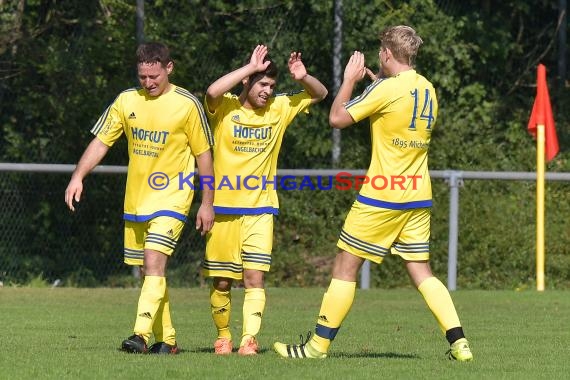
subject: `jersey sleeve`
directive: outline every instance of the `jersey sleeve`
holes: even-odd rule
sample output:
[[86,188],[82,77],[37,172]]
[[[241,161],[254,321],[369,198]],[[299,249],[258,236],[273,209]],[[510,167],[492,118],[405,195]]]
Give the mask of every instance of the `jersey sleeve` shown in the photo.
[[198,156],[208,150],[215,144],[206,113],[202,104],[198,101],[192,101],[187,124],[187,135],[192,153],[194,156]]
[[117,141],[124,131],[124,122],[120,108],[120,95],[115,100],[104,112],[99,118],[91,130],[91,132],[101,140],[106,146],[112,146]]
[[379,79],[372,83],[364,90],[362,94],[352,99],[345,104],[345,108],[349,113],[355,122],[358,122],[370,116],[371,115],[380,111],[388,105],[390,101],[390,90],[389,83],[384,79]]
[[278,102],[281,114],[284,119],[284,125],[289,125],[295,117],[297,115],[302,112],[308,113],[312,98],[306,91],[298,91],[300,92],[286,94],[276,95],[276,102]]
[[219,105],[214,112],[211,112],[208,106],[206,95],[204,98],[204,110],[210,123],[214,128],[219,125],[222,118],[228,105],[231,104],[232,94],[230,93],[225,93],[223,96]]

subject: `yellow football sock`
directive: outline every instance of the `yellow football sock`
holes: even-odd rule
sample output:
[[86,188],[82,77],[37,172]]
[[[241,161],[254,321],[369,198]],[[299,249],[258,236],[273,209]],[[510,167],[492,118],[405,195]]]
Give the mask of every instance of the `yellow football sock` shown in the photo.
[[241,345],[243,345],[246,339],[251,336],[255,336],[259,333],[261,326],[261,322],[266,301],[265,292],[264,288],[252,288],[248,289],[245,289],[245,293],[243,307],[243,331]]
[[453,302],[449,292],[442,282],[435,277],[429,277],[421,283],[418,287],[419,292],[421,293],[427,304],[437,321],[441,330],[445,334],[446,331],[456,327],[461,327],[460,322]]
[[175,330],[172,324],[170,312],[169,301],[169,295],[168,288],[166,287],[164,296],[159,308],[157,312],[156,318],[153,325],[153,333],[157,342],[164,342],[170,345],[174,345],[176,341],[175,336]]
[[347,315],[351,307],[354,300],[356,286],[356,282],[351,282],[335,279],[333,278],[326,293],[324,294],[315,332],[311,341],[312,346],[322,353],[326,353],[332,341],[336,335],[343,321]]
[[231,340],[231,334],[229,325],[231,310],[231,291],[219,291],[212,286],[210,292],[211,312],[213,321],[218,332],[218,338],[226,338]]
[[137,314],[134,330],[134,334],[142,336],[145,340],[148,343],[153,327],[153,323],[156,318],[156,315],[165,294],[166,288],[166,281],[165,277],[157,276],[145,276],[138,303]]

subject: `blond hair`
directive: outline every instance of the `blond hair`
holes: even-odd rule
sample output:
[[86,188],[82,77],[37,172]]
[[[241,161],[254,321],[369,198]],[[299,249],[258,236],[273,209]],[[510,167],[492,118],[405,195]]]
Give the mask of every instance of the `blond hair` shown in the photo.
[[381,47],[389,49],[392,53],[393,57],[399,62],[413,67],[415,63],[415,59],[417,55],[419,48],[423,42],[420,37],[412,27],[402,25],[389,27],[382,31],[379,38],[381,43]]

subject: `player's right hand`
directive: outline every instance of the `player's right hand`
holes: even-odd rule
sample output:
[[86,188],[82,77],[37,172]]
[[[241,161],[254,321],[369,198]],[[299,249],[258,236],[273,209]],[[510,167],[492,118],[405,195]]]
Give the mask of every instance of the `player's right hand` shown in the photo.
[[82,181],[78,180],[72,179],[69,184],[65,192],[65,202],[71,211],[75,211],[75,208],[73,202],[79,202],[82,194],[83,186]]
[[344,81],[352,81],[357,82],[363,79],[366,74],[364,54],[356,50],[351,56],[345,68],[344,75]]
[[376,74],[371,70],[367,67],[365,67],[366,74],[367,74],[369,78],[373,81],[375,81],[379,78],[380,74]]

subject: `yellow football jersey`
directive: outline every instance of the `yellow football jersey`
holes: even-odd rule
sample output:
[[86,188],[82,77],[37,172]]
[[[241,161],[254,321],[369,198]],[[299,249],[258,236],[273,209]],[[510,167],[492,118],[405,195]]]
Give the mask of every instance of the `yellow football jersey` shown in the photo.
[[212,135],[201,102],[185,89],[173,85],[169,91],[157,97],[149,97],[143,89],[129,89],[120,94],[101,116],[91,131],[106,145],[111,146],[124,133],[127,139],[129,159],[124,208],[124,219],[136,222],[146,221],[158,216],[169,216],[185,221],[192,201],[194,186],[190,184],[195,168],[195,157],[207,151],[213,143]]
[[270,99],[263,109],[252,110],[242,107],[238,97],[229,93],[225,94],[221,103],[214,113],[210,113],[206,103],[205,109],[212,126],[215,141],[214,154],[215,189],[214,208],[216,213],[252,215],[266,213],[277,214],[279,205],[276,190],[278,186],[276,175],[277,160],[285,130],[297,114],[304,111],[308,113],[308,108],[311,103],[311,97],[304,90],[295,94],[278,94]]
[[378,80],[369,85],[361,95],[346,103],[345,108],[356,122],[366,118],[370,119],[372,146],[371,162],[367,172],[367,181],[363,186],[357,199],[364,204],[390,209],[402,209],[431,207],[432,201],[431,184],[428,169],[428,151],[432,131],[437,117],[438,105],[435,90],[429,81],[414,70],[409,70],[392,77]]

